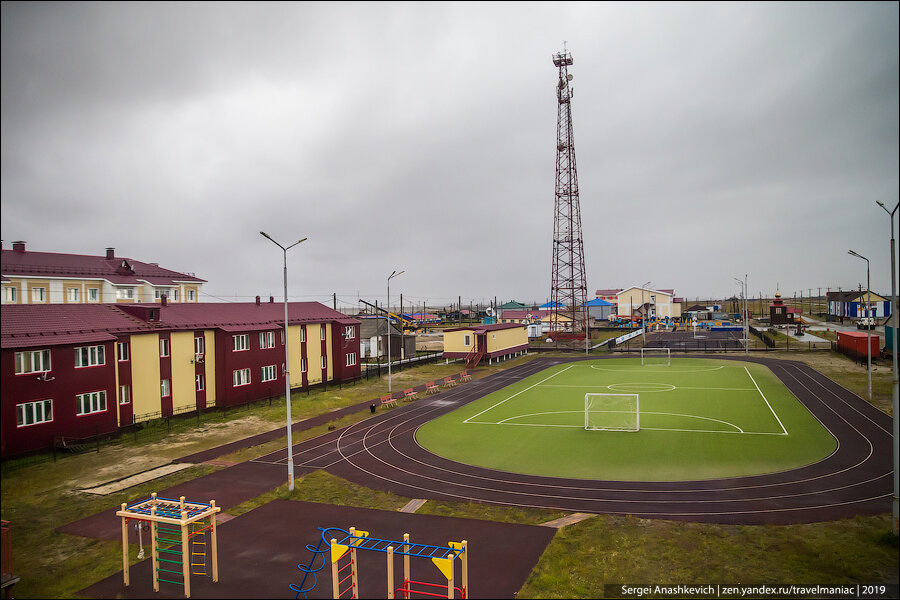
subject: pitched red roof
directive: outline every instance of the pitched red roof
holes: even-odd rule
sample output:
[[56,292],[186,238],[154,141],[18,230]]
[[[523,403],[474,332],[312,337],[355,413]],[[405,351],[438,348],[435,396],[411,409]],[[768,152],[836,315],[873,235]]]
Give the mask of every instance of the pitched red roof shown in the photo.
[[462,331],[473,331],[476,333],[485,333],[485,332],[524,327],[524,324],[507,323],[502,324],[481,324],[464,327],[453,328],[444,330],[445,332]]
[[[280,328],[284,321],[284,305],[280,303],[196,303],[186,304],[176,303],[165,306],[158,304],[130,304],[126,305],[106,304],[2,305],[0,324],[0,348],[16,348],[110,340],[117,334],[164,330],[222,329],[229,331],[251,331]],[[335,322],[342,325],[359,324],[358,320],[346,316],[317,302],[289,302],[289,320],[290,324],[324,322]],[[134,307],[159,309],[159,321],[149,322],[133,315]]]
[[531,318],[540,319],[550,314],[553,311],[547,310],[505,310],[500,318],[503,319],[522,319]]
[[0,253],[0,269],[5,276],[62,277],[74,277],[106,280],[114,284],[138,284],[145,281],[153,285],[173,285],[177,282],[187,282],[204,283],[205,280],[187,274],[174,271],[130,258],[85,255],[12,250],[3,249]]

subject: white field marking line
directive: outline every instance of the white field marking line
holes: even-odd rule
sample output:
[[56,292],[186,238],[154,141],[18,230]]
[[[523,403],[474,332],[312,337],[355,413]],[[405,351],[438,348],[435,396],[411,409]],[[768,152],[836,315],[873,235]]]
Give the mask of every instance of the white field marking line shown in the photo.
[[[645,411],[641,411],[640,415],[655,415],[676,416],[700,419],[717,422],[732,427],[738,431],[699,430],[683,429],[653,428],[643,427],[640,429],[650,429],[662,431],[695,431],[750,434],[755,433],[763,435],[783,435],[779,433],[761,432],[746,432],[732,423],[726,421],[713,418],[687,414]],[[494,423],[477,422],[471,424],[522,425],[556,427],[583,427],[583,425],[534,424],[509,423],[512,419],[551,414],[562,414],[575,413],[583,415],[585,411],[548,411],[514,416]],[[633,414],[633,411],[604,411],[596,410],[592,412],[620,414]]]
[[765,396],[760,389],[758,385],[747,367],[743,367],[754,384],[775,418],[778,422],[784,432],[783,435],[788,435],[788,433],[782,422],[771,406],[769,402]]
[[[674,370],[670,367],[667,367],[669,373],[686,373],[707,372],[724,369],[725,365],[719,366],[687,370]],[[631,369],[612,369],[589,365],[590,368],[603,371],[637,373],[641,373],[646,367],[641,366]]]
[[[624,382],[622,383],[615,383],[609,385],[662,385],[671,386],[671,389],[645,390],[646,391],[673,391],[678,389],[689,390],[705,390],[728,391],[743,391],[756,392],[758,388],[734,388],[712,387],[676,386],[669,384],[651,382]],[[610,389],[610,386],[594,385],[575,385],[553,384],[538,385],[538,387],[578,388],[591,388]]]
[[503,403],[519,395],[564,372],[573,367],[575,365],[571,365],[567,367],[532,385],[520,391],[476,414],[464,420],[464,423],[468,422],[484,413],[489,411]]
[[[458,487],[497,493],[501,492],[523,496],[546,498],[556,500],[573,500],[590,504],[612,502],[631,503],[646,502],[642,500],[630,499],[617,499],[585,498],[566,496],[547,495],[530,492],[512,492],[495,488],[490,488],[443,480],[419,473],[413,473],[401,467],[391,464],[369,451],[367,446],[367,451],[370,457],[395,471],[402,472],[412,476],[414,480],[428,479],[441,483],[454,485]],[[547,508],[546,505],[527,505],[467,496],[446,491],[438,491],[398,480],[375,473],[356,464],[348,457],[347,462],[369,476],[408,488],[425,491],[430,493],[476,501],[485,501],[507,505],[542,507]],[[708,501],[715,504],[734,502],[758,502],[762,500],[769,500],[807,496],[818,496],[823,490],[802,493],[762,498],[717,499]],[[662,504],[667,505],[678,503],[697,502],[696,498],[681,500],[667,500]],[[388,438],[391,447],[394,451],[402,456],[406,456],[393,446],[393,430]],[[770,510],[760,510],[748,512],[770,512]],[[562,488],[565,486],[545,486]],[[594,489],[591,491],[608,491]],[[790,509],[774,509],[778,510],[792,510]],[[738,513],[749,511],[734,511]],[[489,479],[481,477],[476,477],[480,479]],[[569,510],[561,507],[560,510]],[[855,500],[850,503],[859,502]],[[659,514],[670,514],[663,512]]]

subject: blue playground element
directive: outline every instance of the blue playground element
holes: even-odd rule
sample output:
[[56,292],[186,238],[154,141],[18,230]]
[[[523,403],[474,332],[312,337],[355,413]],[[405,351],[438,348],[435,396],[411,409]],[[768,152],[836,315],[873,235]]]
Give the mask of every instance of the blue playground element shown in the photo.
[[[296,593],[295,600],[299,600],[301,593],[304,599],[308,598],[307,593],[313,590],[317,583],[317,574],[326,564],[325,554],[331,550],[331,539],[335,539],[337,544],[345,546],[351,546],[358,550],[371,550],[387,553],[387,548],[393,546],[395,555],[402,556],[407,555],[412,557],[446,559],[448,556],[460,553],[462,549],[445,546],[439,546],[353,535],[349,531],[339,528],[331,527],[325,528],[316,528],[323,533],[315,548],[310,544],[306,544],[306,549],[314,554],[307,565],[297,564],[298,569],[305,574],[299,585],[289,584],[289,588]],[[323,561],[319,566],[314,568],[315,560],[321,556]],[[310,585],[305,587],[310,574],[313,580]],[[404,545],[409,545],[408,551],[403,550]]]

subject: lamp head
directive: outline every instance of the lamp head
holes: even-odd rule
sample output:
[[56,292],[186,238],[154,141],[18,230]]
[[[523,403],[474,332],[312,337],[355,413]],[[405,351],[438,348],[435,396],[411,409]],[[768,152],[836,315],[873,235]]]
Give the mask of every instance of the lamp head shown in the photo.
[[883,208],[886,208],[885,204],[880,200],[876,200],[876,203]]

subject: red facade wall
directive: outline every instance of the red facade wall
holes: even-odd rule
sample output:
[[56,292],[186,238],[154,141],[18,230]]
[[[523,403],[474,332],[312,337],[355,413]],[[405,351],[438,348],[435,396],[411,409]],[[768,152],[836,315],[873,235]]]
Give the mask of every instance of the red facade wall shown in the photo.
[[[114,343],[110,342],[57,346],[51,347],[51,371],[48,375],[49,381],[41,381],[35,373],[15,375],[15,351],[11,349],[0,352],[0,369],[3,374],[2,399],[0,408],[0,453],[8,455],[51,447],[54,437],[79,438],[114,432],[117,428],[117,400],[115,382],[116,357]],[[16,406],[21,403],[48,399],[53,400],[53,421],[39,424],[17,427]],[[100,413],[76,416],[76,395],[101,390],[106,391],[106,409]],[[75,368],[75,348],[86,345],[104,345],[105,364],[100,366]]]

